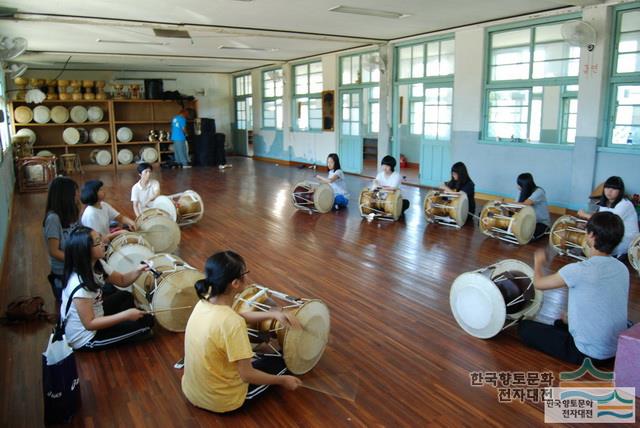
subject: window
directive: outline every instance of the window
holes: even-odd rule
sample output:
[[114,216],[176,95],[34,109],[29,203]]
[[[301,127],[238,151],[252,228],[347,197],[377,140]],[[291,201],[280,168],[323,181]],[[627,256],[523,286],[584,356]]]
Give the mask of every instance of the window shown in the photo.
[[565,17],[560,20],[504,30],[489,30],[489,48],[487,81],[486,86],[484,139],[520,143],[575,143],[575,138],[577,111],[577,87],[579,72],[580,48],[569,44],[562,38],[561,26],[569,20]]
[[403,46],[396,48],[396,54],[398,61],[396,81],[399,85],[397,93],[409,97],[409,134],[420,135],[425,139],[435,141],[449,141],[451,136],[455,42],[450,38],[431,40],[408,46]]
[[631,5],[618,8],[616,12],[615,39],[614,57],[611,78],[610,106],[611,112],[609,116],[607,143],[611,147],[629,147],[636,148],[640,147],[640,9]]
[[[358,126],[358,132],[362,132],[369,137],[375,138],[375,134],[379,133],[380,127],[380,91],[379,84],[381,73],[380,69],[382,63],[379,51],[363,52],[341,56],[339,61],[340,67],[340,88],[344,90],[355,90],[359,92],[357,98],[349,97],[350,104],[357,102],[359,106],[357,111],[350,107],[342,107],[350,113],[343,112],[343,121],[345,115],[349,115],[348,124],[342,127],[343,135],[359,135],[354,133],[356,128],[354,121],[362,120],[361,128]],[[344,134],[347,129],[349,133]]]
[[263,86],[262,119],[262,127],[266,129],[276,129],[281,130],[283,126],[283,71],[280,67],[279,69],[269,70],[262,73]]
[[298,65],[293,66],[294,84],[293,104],[294,106],[294,125],[295,129],[301,131],[318,130],[322,130],[322,102],[321,95],[323,88],[323,76],[322,63],[320,61],[311,63]]
[[236,129],[241,130],[253,129],[252,102],[252,80],[251,75],[236,76],[234,80],[234,94],[236,125]]
[[380,81],[380,56],[378,52],[372,52],[370,53],[358,54],[341,57],[341,86],[358,84],[377,83]]

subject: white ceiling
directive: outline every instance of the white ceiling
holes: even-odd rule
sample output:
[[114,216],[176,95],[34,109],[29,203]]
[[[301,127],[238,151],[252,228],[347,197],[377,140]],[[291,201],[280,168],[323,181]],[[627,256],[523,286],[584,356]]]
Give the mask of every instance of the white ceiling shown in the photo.
[[[393,39],[567,6],[602,3],[602,0],[446,0],[271,0],[183,0],[179,2],[162,0],[107,1],[96,0],[0,0],[0,7],[17,8],[16,15],[0,19],[0,36],[23,37],[29,41],[29,51],[16,60],[37,68],[61,68],[68,60],[67,69],[220,72],[226,73],[342,50],[384,42]],[[410,16],[396,19],[331,12],[327,10],[338,5],[402,13]],[[154,36],[153,28],[188,30],[191,39],[163,38]],[[223,46],[243,49],[219,49]]]

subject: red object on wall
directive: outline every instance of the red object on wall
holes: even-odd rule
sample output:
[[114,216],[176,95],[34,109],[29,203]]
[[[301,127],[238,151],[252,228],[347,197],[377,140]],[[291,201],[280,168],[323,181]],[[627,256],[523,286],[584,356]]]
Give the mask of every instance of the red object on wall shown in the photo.
[[407,160],[405,156],[401,154],[400,156],[400,160],[399,164],[401,168],[406,168],[408,163],[407,164]]

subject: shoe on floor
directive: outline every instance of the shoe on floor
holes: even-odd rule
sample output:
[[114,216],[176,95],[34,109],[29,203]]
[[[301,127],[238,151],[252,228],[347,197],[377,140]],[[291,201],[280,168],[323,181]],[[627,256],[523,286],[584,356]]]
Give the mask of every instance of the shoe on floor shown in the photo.
[[190,165],[183,165],[182,168],[185,169],[192,168],[192,166]]
[[217,167],[221,170],[222,170],[226,167],[224,165],[220,165]]

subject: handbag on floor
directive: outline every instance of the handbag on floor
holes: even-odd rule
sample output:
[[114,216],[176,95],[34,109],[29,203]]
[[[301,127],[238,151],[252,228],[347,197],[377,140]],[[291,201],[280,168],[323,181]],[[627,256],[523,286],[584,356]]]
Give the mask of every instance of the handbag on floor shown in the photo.
[[49,339],[47,347],[42,355],[44,410],[45,424],[56,424],[69,422],[80,403],[79,379],[73,350],[68,344],[64,335],[66,320],[74,295],[83,285],[81,284],[74,289],[69,297],[64,314],[64,320],[59,320]]

